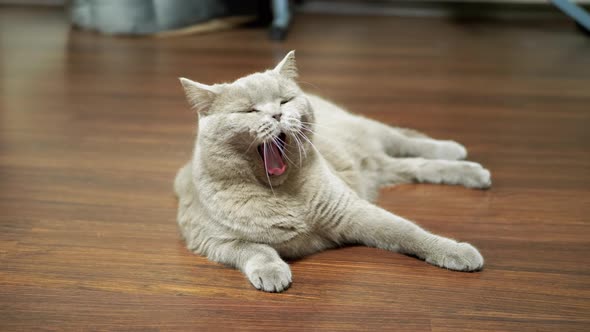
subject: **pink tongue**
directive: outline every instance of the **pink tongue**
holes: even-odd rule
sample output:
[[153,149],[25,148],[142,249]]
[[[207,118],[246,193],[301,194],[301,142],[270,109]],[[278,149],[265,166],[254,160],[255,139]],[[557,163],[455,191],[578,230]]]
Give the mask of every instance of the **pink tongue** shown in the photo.
[[286,169],[286,165],[283,160],[280,152],[278,148],[274,142],[270,142],[264,152],[264,159],[265,165],[267,170],[270,175],[280,175],[284,173]]

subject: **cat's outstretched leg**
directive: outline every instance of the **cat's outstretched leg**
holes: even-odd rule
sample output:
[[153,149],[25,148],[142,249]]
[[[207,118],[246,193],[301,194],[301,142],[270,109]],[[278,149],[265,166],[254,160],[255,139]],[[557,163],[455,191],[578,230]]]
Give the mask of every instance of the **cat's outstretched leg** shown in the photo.
[[238,268],[245,274],[255,288],[269,292],[280,292],[286,290],[290,285],[292,281],[292,275],[288,264],[281,259],[276,250],[267,245],[240,241],[231,241],[227,242],[215,241],[207,241],[206,256],[211,260]]
[[458,160],[465,159],[467,155],[467,151],[464,146],[454,141],[448,140],[439,140],[433,139],[421,133],[409,129],[384,127],[381,133],[383,143],[387,154],[393,157],[420,157],[428,159]]
[[484,262],[483,258],[476,248],[467,243],[457,241],[430,233],[421,228],[417,225],[363,200],[359,200],[347,207],[346,217],[336,226],[327,231],[335,236],[338,240],[350,243],[361,243],[368,246],[414,255],[433,265],[459,271],[475,271],[482,268]]
[[433,160],[421,158],[395,158],[385,157],[381,160],[382,164],[382,170],[381,177],[383,186],[404,183],[416,182],[441,184],[460,185],[471,188],[477,188],[483,189],[491,187],[491,176],[489,171],[477,163],[465,161],[437,160]]
[[407,128],[396,127],[392,127],[393,130],[397,131],[407,137],[412,138],[430,138],[429,136],[419,131],[413,129]]

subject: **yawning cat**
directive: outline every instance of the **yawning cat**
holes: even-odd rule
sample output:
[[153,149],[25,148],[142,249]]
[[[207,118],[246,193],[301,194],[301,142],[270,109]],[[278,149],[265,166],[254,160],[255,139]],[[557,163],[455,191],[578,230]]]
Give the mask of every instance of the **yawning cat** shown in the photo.
[[483,267],[483,257],[472,245],[432,234],[413,223],[372,204],[380,187],[409,182],[443,183],[476,188],[487,188],[491,185],[490,172],[477,163],[457,160],[466,158],[467,151],[457,142],[436,140],[412,130],[393,127],[349,113],[324,99],[303,92],[296,83],[297,72],[294,54],[292,50],[274,69],[241,78],[231,83],[205,85],[184,78],[180,79],[189,102],[199,115],[198,130],[193,157],[177,174],[174,187],[179,200],[178,224],[189,249],[210,259],[240,269],[257,289],[279,293],[290,286],[292,277],[289,265],[281,258],[294,258],[346,244],[359,244],[417,256],[431,264],[454,270],[473,271]]

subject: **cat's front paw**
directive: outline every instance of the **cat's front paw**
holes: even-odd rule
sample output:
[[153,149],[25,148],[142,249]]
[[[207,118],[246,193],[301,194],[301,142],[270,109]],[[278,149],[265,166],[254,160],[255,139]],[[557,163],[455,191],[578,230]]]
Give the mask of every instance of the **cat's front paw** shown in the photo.
[[476,271],[481,269],[484,263],[484,259],[477,249],[468,243],[459,243],[451,240],[447,243],[445,243],[444,248],[440,251],[425,259],[428,263],[452,270],[461,271]]
[[449,140],[447,141],[437,141],[435,147],[432,152],[432,156],[427,156],[432,159],[455,160],[461,160],[467,158],[467,152],[466,148],[462,145],[454,141]]
[[267,263],[259,262],[252,262],[247,264],[245,272],[249,280],[255,288],[268,292],[281,292],[287,289],[290,285],[292,281],[292,275],[288,264],[282,261],[281,261]]
[[462,165],[463,170],[462,171],[463,175],[461,181],[464,186],[469,188],[486,189],[491,187],[491,175],[490,171],[481,166],[480,164],[471,162],[464,162],[464,165]]

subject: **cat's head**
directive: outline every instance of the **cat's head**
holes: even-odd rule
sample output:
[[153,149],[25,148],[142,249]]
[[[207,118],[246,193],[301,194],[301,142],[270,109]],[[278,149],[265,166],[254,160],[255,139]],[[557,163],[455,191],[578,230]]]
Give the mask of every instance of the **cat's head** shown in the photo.
[[305,163],[309,148],[314,119],[311,107],[305,95],[295,81],[297,74],[294,51],[290,51],[274,69],[245,76],[231,83],[208,85],[195,82],[184,78],[180,79],[189,103],[199,113],[199,129],[196,153],[208,170],[217,174],[245,178],[251,177],[275,187],[282,184],[293,170]]

